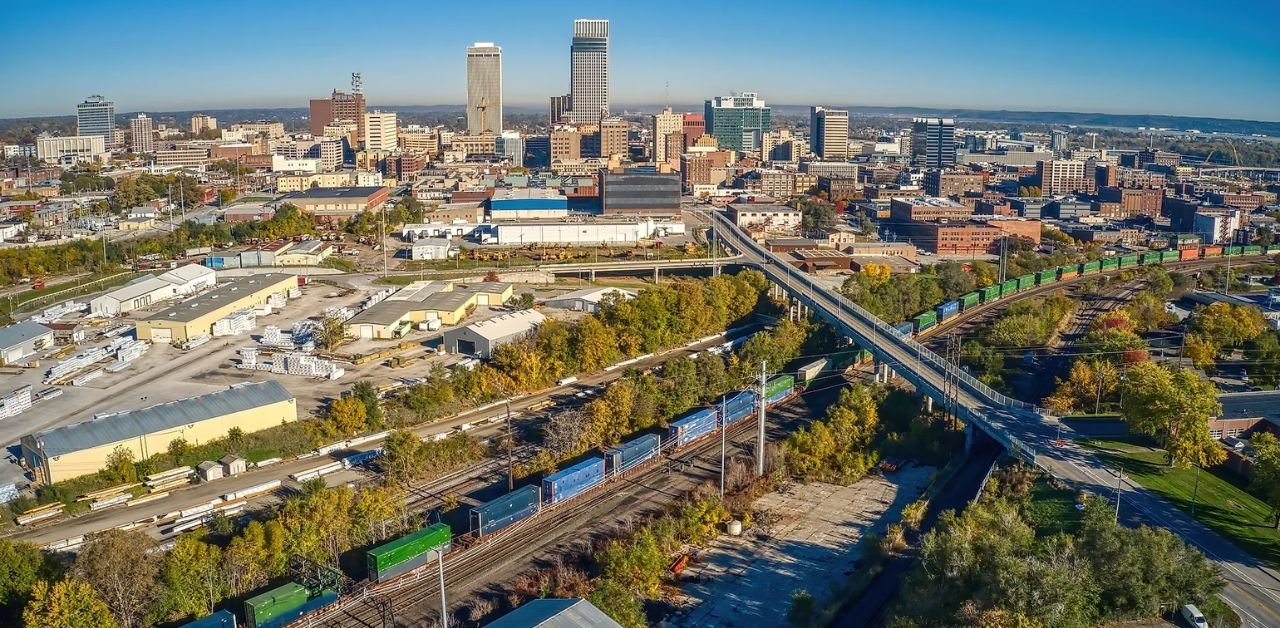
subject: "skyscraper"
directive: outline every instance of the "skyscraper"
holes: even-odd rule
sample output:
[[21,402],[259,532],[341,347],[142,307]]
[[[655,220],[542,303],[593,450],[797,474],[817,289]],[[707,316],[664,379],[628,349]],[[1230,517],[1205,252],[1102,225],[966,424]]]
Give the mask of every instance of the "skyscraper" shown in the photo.
[[145,113],[139,113],[138,117],[130,120],[130,124],[132,148],[135,153],[154,153],[154,129],[152,119],[148,118]]
[[348,94],[335,89],[328,99],[310,99],[309,119],[311,134],[317,136],[323,135],[325,126],[332,122],[345,121],[354,122],[357,126],[356,134],[351,139],[352,145],[364,140],[365,134],[365,117],[367,110],[365,98],[362,92],[362,78],[360,73],[352,73],[352,93]]
[[553,127],[561,122],[561,120],[565,115],[569,114],[572,108],[572,96],[567,94],[562,96],[553,96],[550,98],[549,111],[549,128]]
[[847,160],[849,155],[848,146],[849,129],[848,111],[827,109],[819,106],[813,106],[810,112],[810,142],[812,151],[823,160]]
[[394,151],[398,149],[397,128],[397,113],[376,111],[365,114],[364,123],[365,129],[364,148],[369,151]]
[[496,135],[501,134],[503,127],[502,88],[501,48],[490,42],[478,42],[467,49],[467,129],[469,134],[477,135],[486,132]]
[[653,161],[660,163],[667,161],[669,157],[667,149],[667,137],[672,133],[683,132],[683,115],[674,113],[670,107],[666,107],[662,112],[653,116],[652,121],[651,136],[652,148],[650,152]]
[[928,167],[943,167],[956,165],[955,124],[952,118],[913,118],[911,148],[913,159],[917,165]]
[[570,117],[573,123],[595,123],[609,114],[608,64],[609,20],[578,19],[574,24],[574,34],[571,46],[571,89],[572,107]]
[[216,130],[218,127],[216,118],[200,113],[192,116],[190,124],[190,132],[197,135],[202,133],[207,130]]
[[761,148],[763,134],[771,131],[771,110],[755,92],[745,92],[739,95],[719,96],[705,102],[704,110],[706,129],[706,133],[716,138],[720,147],[740,151],[757,150]]
[[114,146],[114,131],[115,127],[114,112],[114,103],[106,100],[101,95],[94,95],[87,98],[84,102],[77,105],[77,136],[100,136],[104,138],[104,145],[108,147]]

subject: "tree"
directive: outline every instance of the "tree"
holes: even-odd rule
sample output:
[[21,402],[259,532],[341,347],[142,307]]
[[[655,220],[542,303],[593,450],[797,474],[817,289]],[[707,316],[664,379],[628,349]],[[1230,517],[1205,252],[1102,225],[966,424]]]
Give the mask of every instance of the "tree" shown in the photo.
[[328,417],[337,435],[344,436],[354,436],[367,428],[367,411],[365,403],[354,396],[346,396],[333,401],[329,408]]
[[191,616],[197,618],[210,614],[218,602],[228,595],[229,587],[222,565],[222,550],[217,546],[200,541],[194,534],[184,534],[177,539],[173,548],[166,557],[162,571],[162,580],[165,585],[169,605],[179,617]]
[[346,338],[346,326],[341,317],[335,314],[331,314],[324,316],[321,322],[321,326],[318,332],[318,339],[325,348],[331,351],[336,349]]
[[1237,346],[1247,340],[1255,338],[1267,329],[1267,323],[1260,310],[1254,306],[1240,306],[1224,302],[1218,302],[1205,307],[1198,307],[1192,316],[1191,330],[1220,346]]
[[1248,361],[1249,374],[1252,379],[1262,385],[1275,387],[1280,381],[1280,341],[1275,332],[1267,331],[1245,344],[1245,355]]
[[1065,414],[1081,409],[1094,409],[1103,400],[1109,399],[1118,389],[1119,379],[1117,370],[1111,361],[1078,359],[1073,363],[1068,376],[1064,379],[1058,378],[1055,393],[1045,400],[1047,406],[1060,413]]
[[1192,360],[1192,364],[1198,369],[1207,370],[1213,367],[1217,358],[1218,348],[1217,344],[1200,334],[1190,334],[1185,337],[1183,349],[1183,355]]
[[4,607],[0,614],[0,619],[9,614],[12,619],[17,619],[23,606],[37,583],[49,580],[52,575],[54,565],[48,560],[38,547],[25,542],[0,539],[0,607]]
[[644,628],[648,625],[641,600],[636,594],[625,587],[611,580],[604,579],[588,597],[590,602],[615,621],[625,628]]
[[106,468],[122,483],[131,483],[137,481],[137,475],[133,453],[131,449],[123,445],[119,445],[108,455]]
[[786,616],[788,624],[796,628],[807,628],[814,625],[817,618],[817,602],[809,592],[799,588],[792,593]]
[[284,553],[284,529],[278,519],[273,519],[266,522],[252,521],[231,541],[223,555],[223,568],[231,595],[239,596],[265,585],[269,579],[284,572],[287,557]]
[[182,465],[184,459],[189,453],[191,448],[189,443],[183,438],[179,437],[174,439],[168,444],[167,453],[173,461],[175,465]]
[[352,395],[364,404],[367,423],[370,430],[376,430],[382,427],[384,416],[376,387],[370,381],[362,380],[353,385]]
[[32,628],[114,628],[120,625],[92,586],[78,579],[68,578],[51,585],[43,580],[35,582],[30,601],[23,612],[23,624]]
[[419,468],[420,452],[422,441],[416,436],[409,432],[400,430],[393,430],[384,441],[384,453],[381,459],[381,464],[389,479],[406,483],[410,482],[417,476]]
[[1262,500],[1270,506],[1276,518],[1275,527],[1280,529],[1280,439],[1266,431],[1257,433],[1249,439],[1255,453],[1250,486]]
[[72,567],[71,576],[93,587],[122,626],[129,628],[142,625],[151,606],[161,593],[157,580],[161,564],[161,555],[154,551],[157,542],[141,532],[133,531],[126,532],[112,529],[89,537]]
[[532,309],[535,304],[535,298],[533,294],[525,292],[527,293],[521,293],[513,302],[514,307],[520,310],[525,310]]
[[1215,464],[1224,458],[1225,454],[1208,433],[1208,419],[1221,411],[1214,385],[1187,368],[1167,368],[1148,361],[1132,366],[1127,372],[1121,409],[1131,431],[1156,437],[1166,451],[1169,465],[1185,466],[1194,463],[1203,466]]

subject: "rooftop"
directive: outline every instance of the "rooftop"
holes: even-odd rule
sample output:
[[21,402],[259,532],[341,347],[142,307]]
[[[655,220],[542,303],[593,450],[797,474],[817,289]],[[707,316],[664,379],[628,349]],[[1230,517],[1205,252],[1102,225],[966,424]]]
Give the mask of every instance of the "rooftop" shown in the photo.
[[585,599],[543,599],[533,600],[488,624],[485,628],[622,628],[619,624],[609,617]]
[[552,189],[530,188],[503,188],[501,189],[496,189],[490,201],[518,200],[527,199],[561,199],[565,198],[558,190]]
[[231,302],[254,292],[287,280],[296,280],[296,275],[289,273],[269,273],[235,279],[209,292],[148,316],[140,320],[164,320],[188,323],[215,311]]
[[0,349],[5,349],[44,335],[51,333],[51,330],[37,323],[30,321],[24,321],[16,324],[0,328]]
[[967,207],[964,204],[947,198],[937,197],[917,197],[913,198],[900,198],[894,199],[895,202],[906,203],[915,206],[923,206],[945,208],[956,208],[963,209]]
[[367,186],[365,187],[330,188],[312,188],[304,191],[292,193],[285,196],[285,200],[298,198],[298,199],[365,198],[372,196],[387,189],[381,186]]
[[568,300],[582,300],[593,303],[600,303],[607,295],[614,294],[620,295],[620,298],[624,300],[637,297],[635,292],[612,287],[604,287],[602,288],[585,288],[560,295],[549,299],[549,301]]
[[474,323],[467,327],[478,335],[490,340],[497,340],[527,332],[531,327],[541,324],[547,318],[542,314],[534,310],[523,310],[506,314],[487,320]]

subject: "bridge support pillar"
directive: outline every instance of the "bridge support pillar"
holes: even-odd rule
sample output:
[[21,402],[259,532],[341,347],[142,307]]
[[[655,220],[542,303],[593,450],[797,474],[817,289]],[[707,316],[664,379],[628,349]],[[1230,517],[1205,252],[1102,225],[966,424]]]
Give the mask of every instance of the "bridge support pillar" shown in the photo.
[[594,269],[593,269],[589,271],[589,283],[594,283],[596,279],[596,273]]
[[964,424],[965,442],[964,452],[967,456],[973,449],[976,436],[977,437],[973,422],[969,422]]
[[925,412],[931,414],[934,410],[934,399],[930,396],[926,395],[924,399],[924,404]]
[[655,266],[653,276],[655,285],[659,283],[659,272],[660,268],[657,266]]
[[872,369],[874,383],[878,384],[882,383],[881,378],[881,361],[877,358],[873,358]]

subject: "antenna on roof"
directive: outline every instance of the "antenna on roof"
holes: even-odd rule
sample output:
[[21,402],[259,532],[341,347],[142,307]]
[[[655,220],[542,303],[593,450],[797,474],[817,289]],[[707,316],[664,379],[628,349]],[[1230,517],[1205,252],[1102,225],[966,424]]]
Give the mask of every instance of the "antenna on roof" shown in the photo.
[[665,84],[664,93],[664,108],[669,108],[669,82],[668,80]]

